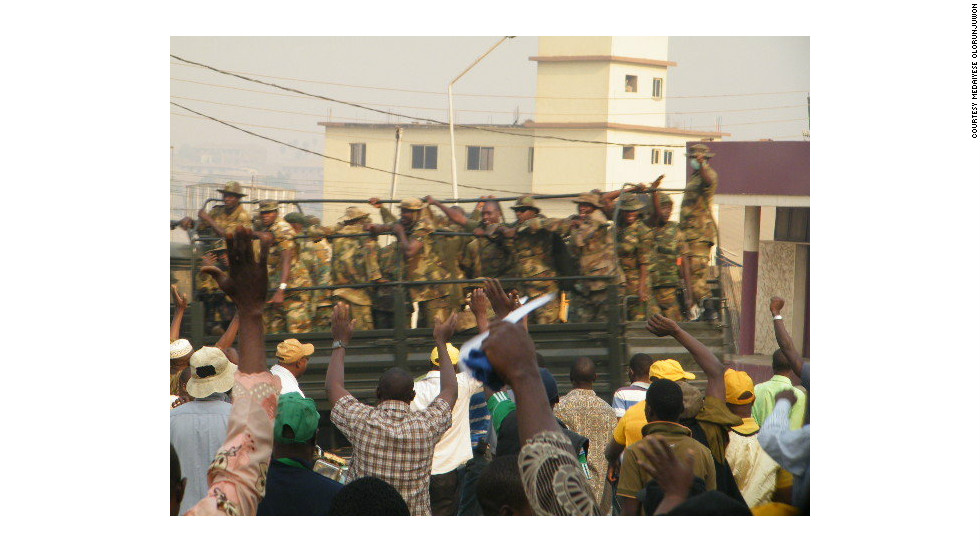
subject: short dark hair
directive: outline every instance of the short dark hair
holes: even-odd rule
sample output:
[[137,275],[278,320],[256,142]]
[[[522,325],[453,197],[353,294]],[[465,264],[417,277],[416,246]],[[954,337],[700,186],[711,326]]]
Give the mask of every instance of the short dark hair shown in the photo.
[[574,383],[578,382],[587,383],[594,383],[597,377],[595,365],[590,358],[582,356],[576,359],[569,373],[570,380]]
[[792,371],[792,366],[788,358],[781,349],[777,349],[772,356],[772,365],[774,373],[784,373]]
[[414,384],[414,380],[411,375],[404,369],[395,367],[387,370],[383,373],[379,379],[378,388],[378,395],[380,400],[401,400],[407,402],[411,402],[413,398]]
[[373,477],[362,477],[343,486],[334,497],[332,503],[329,515],[346,516],[409,516],[410,512],[405,500],[393,486],[383,480]]
[[645,353],[637,353],[632,356],[629,362],[631,375],[648,375],[650,367],[653,363],[653,360],[651,356]]
[[653,378],[651,384],[646,393],[646,400],[648,408],[652,408],[659,420],[677,422],[684,409],[683,396],[683,392],[678,384],[670,380],[658,378]]
[[476,493],[479,504],[484,516],[497,516],[502,506],[508,506],[515,511],[528,507],[528,502],[521,479],[516,455],[506,455],[494,459],[485,469],[478,479]]

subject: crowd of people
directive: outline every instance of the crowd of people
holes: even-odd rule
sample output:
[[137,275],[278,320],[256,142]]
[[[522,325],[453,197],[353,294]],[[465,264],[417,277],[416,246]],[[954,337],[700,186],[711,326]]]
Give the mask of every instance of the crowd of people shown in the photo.
[[[654,361],[644,354],[630,358],[631,384],[616,391],[612,406],[595,394],[596,369],[593,359],[581,358],[568,368],[573,390],[561,397],[555,377],[535,349],[525,318],[517,323],[502,321],[520,302],[492,277],[472,293],[470,305],[478,327],[489,334],[481,346],[494,375],[485,381],[461,369],[460,352],[450,343],[461,323],[458,312],[432,308],[432,369],[418,377],[399,367],[390,368],[378,379],[373,406],[358,400],[345,388],[345,354],[354,333],[362,327],[355,305],[342,301],[332,304],[329,327],[334,339],[324,383],[332,423],[353,446],[344,477],[328,478],[315,470],[320,413],[296,382],[310,362],[314,347],[291,337],[277,345],[274,367],[264,357],[270,258],[276,253],[276,239],[241,224],[226,235],[227,265],[210,264],[201,269],[235,305],[235,318],[214,347],[195,348],[178,334],[187,300],[174,289],[177,311],[171,329],[171,453],[171,514],[197,515],[789,515],[809,513],[809,366],[797,351],[779,315],[785,301],[773,297],[770,306],[779,349],[773,354],[774,377],[757,385],[747,373],[724,367],[711,351],[668,316],[654,312],[645,323],[652,335],[672,337],[689,352],[707,379],[704,393],[689,383],[696,376],[675,360]],[[792,378],[800,378],[802,389],[794,387]]]
[[[501,205],[493,196],[483,196],[469,215],[459,206],[448,207],[433,197],[401,199],[397,218],[377,197],[347,208],[335,225],[323,224],[319,219],[293,211],[282,217],[276,200],[261,200],[253,214],[241,202],[246,195],[240,183],[230,182],[220,189],[223,203],[177,222],[205,245],[200,264],[227,268],[228,261],[223,236],[241,225],[272,238],[267,270],[273,291],[265,311],[265,330],[270,333],[329,332],[332,308],[346,304],[362,329],[393,328],[397,301],[402,301],[406,312],[418,311],[417,327],[431,327],[454,311],[463,314],[463,327],[475,327],[474,315],[467,309],[475,286],[443,281],[485,278],[516,278],[522,281],[507,285],[520,295],[532,299],[548,293],[566,293],[568,312],[561,312],[561,300],[534,311],[532,323],[605,321],[607,292],[613,285],[627,298],[626,317],[637,322],[659,313],[674,320],[718,318],[707,282],[711,247],[717,242],[717,230],[711,211],[719,177],[708,161],[714,155],[705,144],[692,144],[688,153],[694,171],[683,193],[678,224],[669,220],[675,205],[669,194],[658,189],[663,176],[648,184],[624,185],[622,190],[603,193],[596,189],[573,198],[578,213],[566,218],[547,217],[532,195],[521,196],[510,208],[516,220],[506,223]],[[234,314],[231,302],[205,270],[196,276],[195,292],[205,307],[208,330],[221,334]],[[396,294],[393,286],[377,285],[388,282],[409,282],[405,296]],[[380,248],[378,235],[394,235],[395,241]],[[383,223],[372,222],[371,207],[378,210]],[[562,276],[588,277],[572,281],[553,280]]]

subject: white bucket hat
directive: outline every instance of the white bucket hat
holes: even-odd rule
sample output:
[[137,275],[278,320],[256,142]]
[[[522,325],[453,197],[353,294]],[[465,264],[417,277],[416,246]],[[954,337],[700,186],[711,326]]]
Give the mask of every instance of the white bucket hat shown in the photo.
[[177,359],[190,354],[193,350],[191,343],[186,339],[181,338],[170,343],[170,359]]
[[213,347],[202,347],[190,357],[191,377],[185,386],[189,395],[196,398],[204,398],[214,393],[228,391],[234,385],[234,374],[238,369],[237,365],[231,363],[220,349]]

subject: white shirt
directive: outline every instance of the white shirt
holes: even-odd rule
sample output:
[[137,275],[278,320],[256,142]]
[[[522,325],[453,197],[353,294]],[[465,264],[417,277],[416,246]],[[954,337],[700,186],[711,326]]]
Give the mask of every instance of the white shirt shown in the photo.
[[273,374],[279,377],[282,385],[280,395],[291,392],[297,392],[305,398],[305,395],[299,387],[298,382],[294,375],[285,368],[277,364],[270,369]]
[[[472,450],[469,421],[470,399],[473,395],[483,390],[483,384],[464,373],[457,373],[458,397],[452,409],[452,425],[443,435],[434,447],[431,474],[436,475],[450,472],[472,458]],[[422,411],[440,394],[440,371],[432,370],[413,385],[416,395],[411,405],[411,411]]]

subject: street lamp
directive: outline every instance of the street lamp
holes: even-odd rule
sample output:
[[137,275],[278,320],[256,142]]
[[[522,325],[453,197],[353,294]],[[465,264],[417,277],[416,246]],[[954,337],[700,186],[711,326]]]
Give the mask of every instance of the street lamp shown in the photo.
[[464,75],[504,41],[515,37],[511,36],[506,36],[502,38],[450,82],[448,86],[449,112],[449,121],[451,154],[452,188],[454,201],[458,199],[457,169],[454,130],[454,114],[452,90],[454,84]]

